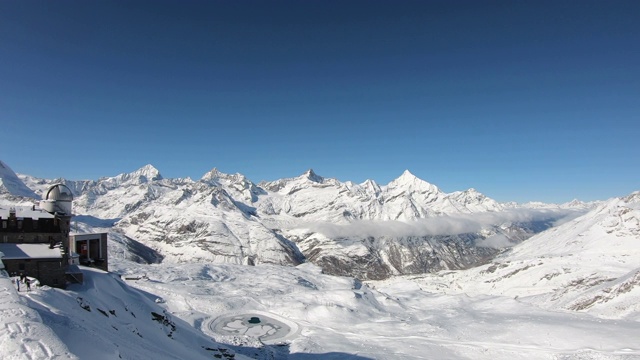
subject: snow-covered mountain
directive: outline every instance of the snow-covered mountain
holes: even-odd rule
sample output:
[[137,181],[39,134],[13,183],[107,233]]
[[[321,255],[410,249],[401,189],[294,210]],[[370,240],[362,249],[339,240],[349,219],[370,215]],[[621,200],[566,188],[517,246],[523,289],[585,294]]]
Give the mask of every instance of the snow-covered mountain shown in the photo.
[[590,312],[603,317],[617,318],[632,315],[639,321],[640,305],[640,192],[634,192],[628,196],[607,200],[586,214],[573,220],[534,236],[495,258],[488,264],[464,271],[444,272],[415,280],[425,289],[448,294],[461,293],[473,295],[485,294],[516,297],[521,301],[532,303],[545,308],[572,310]]
[[1,161],[0,162],[0,195],[7,197],[34,197],[37,195],[19,179],[17,175],[8,165]]
[[298,177],[255,184],[241,174],[225,174],[214,168],[197,181],[189,178],[166,179],[150,164],[136,171],[90,181],[47,180],[20,174],[20,179],[37,194],[41,194],[53,182],[63,182],[75,194],[74,209],[76,220],[92,226],[109,227],[122,246],[136,244],[136,248],[146,247],[154,253],[147,258],[179,263],[196,261],[243,264],[267,263],[293,266],[308,260],[319,265],[329,274],[351,275],[366,279],[380,279],[396,274],[411,274],[465,268],[489,261],[501,248],[515,244],[548,227],[567,212],[558,208],[553,211],[530,210],[517,212],[514,207],[501,204],[472,189],[446,194],[434,185],[416,177],[408,171],[386,185],[381,186],[371,180],[358,184],[322,177],[309,170]]
[[599,205],[604,201],[592,201],[586,202],[575,199],[566,203],[556,204],[540,202],[528,202],[522,204],[512,203],[505,204],[505,206],[510,207],[517,207],[535,209],[550,209],[554,208],[561,209],[572,209],[576,210],[580,209],[585,210],[591,210]]
[[500,204],[471,189],[464,192],[444,193],[434,185],[420,179],[406,170],[402,175],[385,186],[380,186],[370,179],[361,184],[343,183],[335,179],[326,179],[317,175],[311,169],[304,174],[294,178],[259,184],[272,195],[258,201],[258,209],[267,214],[278,216],[281,221],[300,219],[306,221],[321,221],[344,224],[352,220],[390,220],[411,221],[427,217],[446,214],[469,213],[483,211],[500,211],[504,209]]

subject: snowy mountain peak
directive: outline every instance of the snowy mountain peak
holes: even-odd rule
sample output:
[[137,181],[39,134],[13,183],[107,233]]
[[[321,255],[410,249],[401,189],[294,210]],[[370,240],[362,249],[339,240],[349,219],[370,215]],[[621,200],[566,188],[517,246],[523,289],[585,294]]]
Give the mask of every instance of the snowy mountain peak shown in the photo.
[[479,201],[481,201],[487,198],[484,194],[478,191],[474,188],[470,188],[462,192],[466,198],[471,199],[476,199]]
[[450,199],[462,205],[469,210],[474,211],[503,211],[506,205],[501,204],[481,193],[474,188],[469,189],[464,191],[458,192],[454,192],[449,195]]
[[21,181],[13,170],[7,165],[4,162],[0,161],[0,194],[5,193],[16,196],[20,196],[36,198],[39,197]]
[[151,164],[147,164],[134,172],[130,174],[136,177],[143,177],[147,179],[147,181],[161,180],[163,178],[160,173],[159,170],[152,165]]
[[640,191],[636,191],[623,198],[623,201],[628,204],[640,204]]
[[313,170],[314,169],[310,169],[306,171],[302,176],[314,182],[318,183],[322,183],[324,180],[324,178],[316,174]]
[[392,181],[392,182],[406,184],[416,183],[423,182],[427,183],[421,179],[420,179],[413,174],[408,170],[405,170],[399,177]]
[[391,181],[387,186],[387,188],[407,188],[413,190],[420,190],[420,192],[424,192],[439,193],[441,192],[438,187],[432,184],[417,177],[408,170],[405,170],[400,177],[396,179]]
[[149,182],[163,179],[158,169],[156,169],[153,165],[148,164],[133,172],[121,174],[112,179],[119,183],[123,183],[133,181],[138,184],[141,184]]
[[459,191],[451,193],[450,196],[459,200],[470,201],[473,199],[480,201],[487,197],[486,196],[478,191],[475,188],[471,188],[464,191]]
[[362,187],[369,190],[371,193],[375,194],[379,194],[381,190],[380,186],[374,181],[369,179],[366,179],[360,186]]
[[201,177],[201,180],[207,182],[218,179],[220,177],[221,173],[218,169],[214,167],[213,169],[206,173]]
[[239,173],[231,174],[225,173],[220,171],[214,167],[213,169],[206,173],[202,176],[201,180],[207,182],[219,182],[223,180],[234,183],[250,183],[250,181],[243,175]]
[[418,179],[418,178],[407,169],[400,175],[399,179],[405,179],[409,180]]

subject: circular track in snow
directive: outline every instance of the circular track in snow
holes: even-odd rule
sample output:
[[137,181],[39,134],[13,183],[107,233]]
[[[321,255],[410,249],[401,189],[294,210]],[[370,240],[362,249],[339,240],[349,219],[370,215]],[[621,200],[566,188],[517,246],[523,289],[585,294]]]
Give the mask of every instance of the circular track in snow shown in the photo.
[[203,327],[216,334],[231,336],[246,336],[256,338],[265,344],[276,344],[292,337],[298,333],[298,325],[291,321],[282,318],[274,314],[258,311],[251,311],[244,313],[238,313],[230,315],[225,315],[214,319],[207,323],[203,324]]

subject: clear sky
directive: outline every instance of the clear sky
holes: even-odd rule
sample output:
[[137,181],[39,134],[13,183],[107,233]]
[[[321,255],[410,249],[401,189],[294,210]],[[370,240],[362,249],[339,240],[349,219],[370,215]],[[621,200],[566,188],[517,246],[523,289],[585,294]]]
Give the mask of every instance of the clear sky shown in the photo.
[[21,1],[0,0],[0,158],[17,172],[45,178],[92,179],[131,171],[151,163],[166,177],[200,177],[214,166],[226,173],[241,173],[256,182],[300,175],[310,167],[322,176],[357,182],[372,179],[383,185],[407,170],[449,192],[473,187],[498,201],[531,201],[564,202],[575,198],[590,200],[621,196],[640,188],[640,1],[476,1],[339,1],[325,0],[275,1]]

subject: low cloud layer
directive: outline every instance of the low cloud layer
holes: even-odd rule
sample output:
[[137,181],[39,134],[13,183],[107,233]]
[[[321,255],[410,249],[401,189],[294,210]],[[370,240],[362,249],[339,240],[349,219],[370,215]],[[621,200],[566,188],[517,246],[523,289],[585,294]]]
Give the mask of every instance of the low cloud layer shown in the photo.
[[[408,222],[397,221],[365,220],[355,221],[345,225],[341,225],[323,222],[307,223],[299,227],[323,234],[329,238],[360,237],[379,237],[383,236],[394,237],[421,236],[448,235],[455,235],[467,233],[474,233],[495,226],[507,223],[523,223],[539,221],[552,221],[556,222],[574,218],[582,213],[574,211],[558,210],[514,209],[503,212],[491,212],[434,217]],[[501,243],[507,239],[488,238],[487,243]]]

